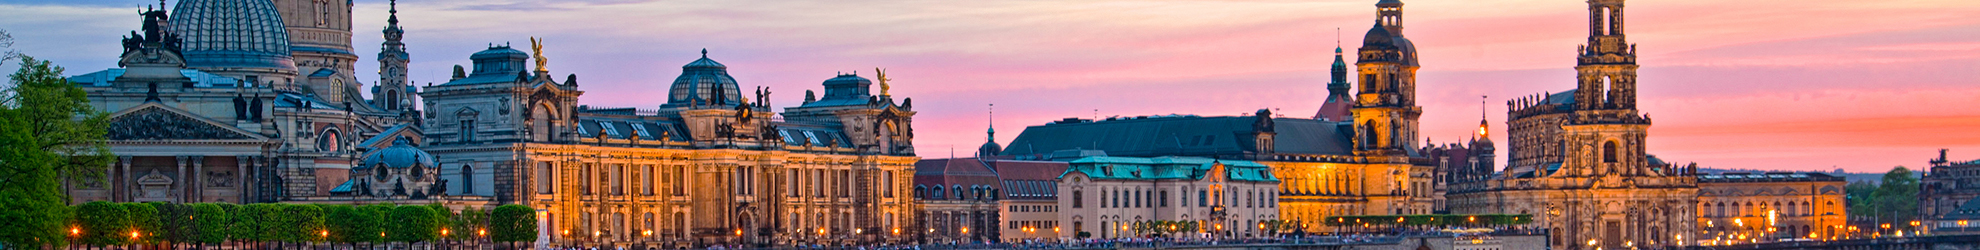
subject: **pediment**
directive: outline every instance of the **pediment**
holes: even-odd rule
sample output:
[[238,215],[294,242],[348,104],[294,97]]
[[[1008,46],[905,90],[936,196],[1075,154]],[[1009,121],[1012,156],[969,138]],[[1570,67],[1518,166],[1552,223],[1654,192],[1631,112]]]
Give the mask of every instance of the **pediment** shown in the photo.
[[257,141],[268,139],[255,133],[155,102],[150,102],[129,108],[110,115],[106,136],[110,140],[251,140]]

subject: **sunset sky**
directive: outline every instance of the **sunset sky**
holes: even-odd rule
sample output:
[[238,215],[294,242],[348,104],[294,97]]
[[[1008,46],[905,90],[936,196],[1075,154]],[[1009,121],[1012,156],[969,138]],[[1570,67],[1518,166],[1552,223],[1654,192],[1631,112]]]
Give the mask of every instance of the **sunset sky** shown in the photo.
[[[445,82],[452,67],[493,42],[526,47],[529,36],[543,37],[553,75],[578,74],[587,92],[579,101],[590,106],[655,108],[680,70],[704,48],[747,88],[770,86],[775,107],[796,106],[806,90],[822,91],[821,82],[844,70],[870,77],[874,67],[888,68],[896,98],[915,98],[918,152],[924,159],[966,155],[984,140],[987,104],[996,104],[998,139],[1006,144],[1025,127],[1063,118],[1174,114],[1237,115],[1266,107],[1291,117],[1310,117],[1322,103],[1336,40],[1352,52],[1374,21],[1374,1],[872,1],[409,0],[399,3],[415,83]],[[1655,120],[1648,147],[1660,159],[1717,168],[1882,171],[1898,165],[1920,168],[1942,148],[1950,148],[1953,160],[1980,160],[1980,12],[1980,3],[1972,0],[1632,0],[1627,5],[1626,35],[1640,49],[1639,106]],[[1405,0],[1404,33],[1420,50],[1418,100],[1425,110],[1420,134],[1442,144],[1468,138],[1479,120],[1481,95],[1495,137],[1503,134],[1507,98],[1572,89],[1575,48],[1586,40],[1586,2],[1573,0]],[[65,66],[73,76],[115,66],[119,37],[139,28],[138,6],[158,3],[144,0],[11,0],[0,3],[0,27],[19,39],[13,49]],[[383,0],[358,0],[355,9],[359,79],[373,83],[387,6]]]

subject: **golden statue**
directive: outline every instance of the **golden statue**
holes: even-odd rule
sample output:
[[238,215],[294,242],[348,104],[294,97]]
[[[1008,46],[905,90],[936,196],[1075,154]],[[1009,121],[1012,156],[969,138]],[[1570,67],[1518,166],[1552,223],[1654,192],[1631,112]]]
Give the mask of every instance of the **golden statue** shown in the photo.
[[884,69],[878,68],[876,67],[877,76],[876,78],[879,83],[881,90],[881,96],[888,96],[890,86],[887,81],[892,80],[886,76]]
[[536,71],[541,72],[548,72],[547,67],[547,58],[543,56],[541,40],[535,37],[531,37],[534,58],[536,66]]

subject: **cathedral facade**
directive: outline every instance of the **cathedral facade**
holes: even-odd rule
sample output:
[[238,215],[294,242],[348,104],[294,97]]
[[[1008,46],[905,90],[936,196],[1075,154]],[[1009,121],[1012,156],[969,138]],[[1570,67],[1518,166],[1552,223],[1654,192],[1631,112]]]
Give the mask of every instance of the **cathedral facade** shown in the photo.
[[1559,249],[1579,249],[1675,246],[1698,240],[1696,215],[1699,189],[1695,168],[1677,168],[1644,152],[1651,119],[1636,110],[1636,47],[1624,41],[1623,0],[1590,0],[1589,4],[1590,40],[1579,50],[1577,89],[1548,95],[1516,99],[1509,102],[1508,141],[1511,147],[1508,168],[1490,180],[1453,184],[1450,196],[1452,213],[1494,213],[1535,214],[1535,224],[1549,230],[1552,247]]
[[452,192],[462,195],[487,195],[504,204],[522,204],[537,208],[547,244],[593,246],[635,243],[681,246],[717,244],[814,244],[903,242],[901,231],[913,222],[911,189],[914,162],[911,98],[898,102],[887,92],[883,73],[880,95],[870,94],[871,79],[845,73],[825,81],[822,99],[808,90],[803,105],[785,108],[781,116],[771,113],[768,89],[757,89],[754,96],[744,96],[725,65],[704,56],[683,66],[665,102],[656,108],[594,108],[577,104],[582,95],[576,75],[554,78],[537,44],[533,68],[526,65],[533,55],[500,44],[471,55],[472,68],[457,67],[452,80],[417,92],[427,107],[423,114],[430,142],[425,146],[444,171],[469,177],[460,181],[489,184]]
[[[350,2],[314,0],[185,0],[168,10],[158,9],[143,12],[142,33],[134,31],[124,39],[118,67],[68,78],[83,89],[96,109],[111,112],[108,143],[118,157],[101,180],[73,180],[67,188],[73,202],[101,201],[228,202],[265,202],[307,200],[331,196],[334,189],[349,181],[354,166],[371,151],[390,147],[395,142],[417,144],[423,140],[409,105],[383,107],[359,94],[352,64],[358,58],[351,51]],[[388,45],[398,43],[396,15],[387,30]],[[404,59],[402,46],[396,58]]]

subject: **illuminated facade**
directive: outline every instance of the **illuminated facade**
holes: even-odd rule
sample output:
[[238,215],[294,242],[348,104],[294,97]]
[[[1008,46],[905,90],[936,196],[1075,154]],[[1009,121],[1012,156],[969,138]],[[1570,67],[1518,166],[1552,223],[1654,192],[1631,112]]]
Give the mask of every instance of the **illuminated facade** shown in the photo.
[[1727,174],[1697,176],[1699,189],[1698,224],[1702,233],[1700,240],[1738,241],[1744,239],[1766,242],[1784,238],[1807,238],[1828,239],[1844,232],[1847,220],[1845,193],[1846,178],[1819,173],[1725,173]]
[[442,167],[485,177],[492,188],[449,191],[491,195],[500,203],[537,207],[546,243],[561,245],[595,245],[642,243],[679,246],[718,244],[824,244],[902,242],[897,230],[912,223],[911,168],[918,159],[912,150],[912,101],[896,102],[891,95],[869,95],[871,80],[854,75],[840,75],[825,81],[823,99],[809,92],[803,105],[785,108],[780,117],[771,113],[767,89],[757,89],[754,97],[744,97],[725,66],[706,55],[683,66],[665,103],[656,109],[598,108],[577,105],[581,94],[575,74],[556,80],[544,65],[539,45],[535,70],[524,68],[531,55],[499,44],[472,56],[473,71],[458,70],[451,81],[418,92],[427,105],[428,150]]
[[1509,101],[1508,141],[1511,156],[1507,169],[1491,180],[1453,184],[1449,197],[1452,214],[1497,213],[1536,214],[1534,226],[1548,228],[1553,249],[1612,249],[1692,245],[1699,240],[1695,216],[1699,187],[1694,168],[1677,168],[1644,152],[1650,119],[1636,109],[1636,47],[1624,41],[1623,0],[1590,0],[1589,5],[1589,43],[1581,47],[1578,60],[1578,86],[1575,90]]

